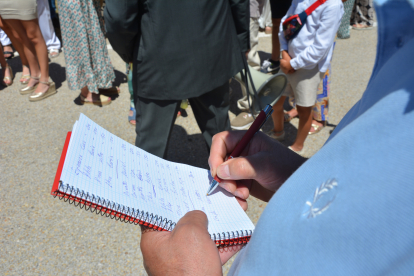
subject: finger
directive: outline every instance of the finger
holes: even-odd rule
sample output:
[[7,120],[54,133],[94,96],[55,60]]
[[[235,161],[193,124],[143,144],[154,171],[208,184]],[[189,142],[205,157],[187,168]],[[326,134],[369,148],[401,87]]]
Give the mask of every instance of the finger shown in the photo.
[[222,180],[219,184],[219,186],[235,196],[245,200],[248,198],[249,194],[249,187],[245,185],[240,182],[236,182],[235,180]]
[[212,139],[212,143],[210,151],[210,155],[208,161],[212,177],[216,176],[216,169],[219,165],[223,163],[229,153],[231,153],[243,136],[246,131],[237,131],[233,132],[225,131],[215,135]]
[[233,158],[228,160],[217,167],[217,174],[221,179],[226,180],[254,179],[256,179],[257,175],[257,170],[259,166],[263,163],[263,152],[260,152],[249,156]]
[[220,248],[219,251],[221,262],[223,266],[232,256],[233,256],[241,249],[243,248],[244,244],[239,244],[241,245],[237,245],[229,246],[224,248]]
[[247,201],[238,197],[235,197],[238,202],[244,211],[246,211],[248,209],[248,205]]
[[208,220],[206,214],[203,212],[198,210],[194,210],[194,211],[187,212],[177,223],[174,229],[174,230],[181,227],[191,225],[191,227],[199,228],[199,229],[207,231],[208,224]]

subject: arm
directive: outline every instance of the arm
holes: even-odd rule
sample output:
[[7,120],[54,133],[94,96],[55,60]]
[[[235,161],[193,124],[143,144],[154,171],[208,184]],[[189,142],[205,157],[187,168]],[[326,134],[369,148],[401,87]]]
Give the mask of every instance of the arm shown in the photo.
[[340,17],[338,20],[338,16],[340,16],[339,10],[340,6],[335,4],[334,6],[330,6],[323,10],[321,18],[318,24],[319,28],[316,30],[315,39],[313,43],[305,49],[297,56],[290,61],[292,67],[296,70],[300,69],[308,64],[317,64],[327,53],[330,48],[331,47],[340,24]]
[[[295,7],[293,5],[293,3],[292,3],[287,12],[285,16],[283,17],[279,26],[279,31],[278,35],[280,44],[280,51],[284,51],[282,50],[288,51],[288,41],[285,39],[283,31],[283,23],[286,19],[288,16],[292,15]],[[277,26],[273,26],[274,28]]]
[[250,48],[250,40],[249,36],[250,34],[249,25],[250,15],[249,0],[230,0],[230,6],[232,14],[236,29],[237,35],[241,49],[243,53],[247,52]]
[[140,26],[139,1],[125,0],[106,0],[106,4],[104,14],[107,36],[113,48],[125,62],[130,63],[133,59],[133,53],[136,42],[140,32]]
[[247,210],[247,204],[245,201],[250,194],[257,198],[267,202],[290,175],[296,171],[307,160],[260,132],[255,135],[246,149],[242,152],[241,157],[230,159],[224,162],[227,155],[231,153],[234,148],[244,135],[245,131],[230,132],[226,131],[215,135],[212,143],[209,160],[209,164],[212,176],[218,175],[223,180],[219,185],[237,197],[243,209]]

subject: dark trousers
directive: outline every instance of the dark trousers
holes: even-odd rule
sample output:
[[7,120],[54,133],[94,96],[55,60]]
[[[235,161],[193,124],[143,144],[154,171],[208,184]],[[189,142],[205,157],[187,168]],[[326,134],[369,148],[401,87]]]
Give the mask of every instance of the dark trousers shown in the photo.
[[[135,104],[136,110],[136,131],[137,135],[135,145],[140,148],[150,153],[163,158],[165,157],[169,139],[181,102],[181,100],[154,100],[138,97]],[[213,90],[198,97],[190,98],[189,101],[199,127],[209,147],[211,146],[212,138],[215,134],[226,130],[230,130],[230,126],[228,114],[229,106],[229,84],[227,81],[225,84]]]

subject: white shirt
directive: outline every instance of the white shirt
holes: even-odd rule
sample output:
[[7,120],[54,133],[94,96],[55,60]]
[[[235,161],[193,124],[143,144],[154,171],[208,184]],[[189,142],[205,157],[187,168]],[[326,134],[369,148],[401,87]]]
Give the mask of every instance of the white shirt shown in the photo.
[[306,22],[295,38],[288,41],[284,38],[282,25],[288,16],[301,13],[314,3],[317,0],[293,0],[291,5],[286,15],[282,18],[279,30],[279,39],[281,47],[280,51],[287,50],[292,58],[290,62],[291,66],[296,70],[301,69],[313,69],[317,63],[320,72],[325,72],[329,65],[332,56],[334,40],[341,21],[342,16],[344,13],[343,5],[341,0],[328,0],[320,6],[308,16]]

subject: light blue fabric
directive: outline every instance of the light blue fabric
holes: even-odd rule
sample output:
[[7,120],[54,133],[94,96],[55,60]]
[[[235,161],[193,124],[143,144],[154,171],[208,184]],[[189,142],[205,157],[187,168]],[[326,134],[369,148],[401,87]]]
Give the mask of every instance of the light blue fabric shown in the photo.
[[228,275],[412,275],[414,271],[414,64],[414,8],[407,0],[381,1],[375,6],[378,19],[378,45],[376,62],[371,79],[362,98],[346,115],[323,147],[288,179],[271,200],[261,216],[250,242],[238,255]]

